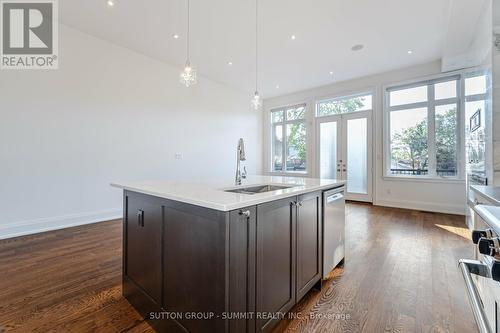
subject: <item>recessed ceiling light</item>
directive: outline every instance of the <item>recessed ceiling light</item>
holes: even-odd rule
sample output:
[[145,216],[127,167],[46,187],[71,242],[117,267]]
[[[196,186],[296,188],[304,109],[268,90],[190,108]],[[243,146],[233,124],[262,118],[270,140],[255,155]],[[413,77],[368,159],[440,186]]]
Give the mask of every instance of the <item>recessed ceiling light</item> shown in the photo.
[[106,2],[108,6],[109,7],[113,7],[115,5],[115,1],[113,0],[107,0],[107,2]]
[[291,35],[290,39],[291,38],[293,40],[297,39],[296,38],[296,36],[295,35]]
[[276,89],[279,89],[281,87],[278,85],[276,85]]
[[414,52],[412,50],[408,50],[407,52],[408,54],[412,54]]
[[330,71],[329,74],[332,75],[334,74],[333,71]]
[[360,44],[355,44],[357,45],[352,46],[351,50],[354,51],[358,51],[364,48],[364,45]]
[[227,64],[228,66],[232,66],[233,64],[230,60]]
[[173,37],[174,39],[178,39],[181,37],[177,34],[174,34]]

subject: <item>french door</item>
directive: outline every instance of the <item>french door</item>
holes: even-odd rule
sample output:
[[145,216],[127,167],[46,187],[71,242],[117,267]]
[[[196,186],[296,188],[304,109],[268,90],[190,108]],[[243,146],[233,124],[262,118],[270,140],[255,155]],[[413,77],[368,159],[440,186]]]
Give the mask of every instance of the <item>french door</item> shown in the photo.
[[315,118],[316,122],[317,143],[319,160],[318,167],[318,173],[320,178],[342,179],[347,181],[346,199],[350,200],[372,202],[372,130],[371,111],[362,111],[358,112],[348,113]]

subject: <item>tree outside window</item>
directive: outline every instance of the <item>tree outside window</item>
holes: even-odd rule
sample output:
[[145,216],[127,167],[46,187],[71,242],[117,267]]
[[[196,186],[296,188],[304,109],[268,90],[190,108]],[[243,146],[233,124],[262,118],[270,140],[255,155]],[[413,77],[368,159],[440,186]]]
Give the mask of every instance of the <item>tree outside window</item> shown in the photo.
[[442,79],[408,87],[395,87],[387,90],[389,104],[387,109],[389,120],[389,148],[390,166],[388,172],[393,175],[456,177],[458,173],[458,136],[459,120],[458,116],[459,76],[451,79]]

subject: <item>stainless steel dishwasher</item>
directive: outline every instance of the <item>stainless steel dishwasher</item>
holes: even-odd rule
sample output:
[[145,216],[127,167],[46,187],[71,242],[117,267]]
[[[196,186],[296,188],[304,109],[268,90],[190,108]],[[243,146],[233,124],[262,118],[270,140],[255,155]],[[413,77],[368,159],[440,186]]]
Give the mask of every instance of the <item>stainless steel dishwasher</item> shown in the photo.
[[345,253],[345,208],[344,185],[342,187],[323,192],[323,278],[326,278],[331,271],[344,259]]

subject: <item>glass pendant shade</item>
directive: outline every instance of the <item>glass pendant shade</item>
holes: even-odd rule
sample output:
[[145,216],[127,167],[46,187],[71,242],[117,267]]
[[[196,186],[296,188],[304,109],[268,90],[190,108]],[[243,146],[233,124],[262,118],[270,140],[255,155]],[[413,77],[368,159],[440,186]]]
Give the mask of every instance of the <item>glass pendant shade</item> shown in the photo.
[[182,84],[186,87],[189,87],[197,83],[197,74],[195,68],[191,66],[190,61],[190,0],[187,0],[187,29],[186,54],[187,60],[184,68],[180,74],[179,81]]
[[183,70],[180,74],[180,83],[188,87],[197,83],[197,76],[195,68],[192,67],[189,62],[187,62]]
[[262,100],[257,91],[254,93],[254,97],[252,99],[252,105],[255,110],[260,110],[260,109],[262,106]]

